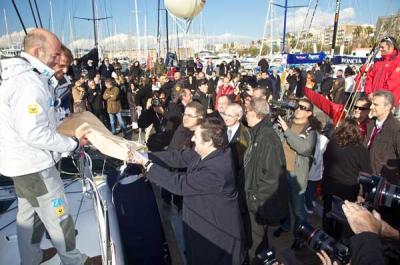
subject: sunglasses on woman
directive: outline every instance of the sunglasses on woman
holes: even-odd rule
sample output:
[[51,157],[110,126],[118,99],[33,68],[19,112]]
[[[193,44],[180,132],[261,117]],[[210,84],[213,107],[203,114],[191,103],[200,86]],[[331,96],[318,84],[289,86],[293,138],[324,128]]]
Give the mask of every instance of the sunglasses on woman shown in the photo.
[[361,110],[359,111],[369,110],[369,108],[368,107],[354,106],[354,110]]

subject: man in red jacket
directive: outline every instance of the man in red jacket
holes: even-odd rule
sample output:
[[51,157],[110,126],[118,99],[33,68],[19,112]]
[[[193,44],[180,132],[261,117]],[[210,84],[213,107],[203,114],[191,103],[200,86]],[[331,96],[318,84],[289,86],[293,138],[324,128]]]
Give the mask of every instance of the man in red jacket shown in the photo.
[[400,99],[400,55],[398,47],[395,38],[391,37],[384,37],[380,42],[379,46],[382,58],[374,64],[373,68],[368,72],[365,87],[365,91],[367,95],[371,94],[378,90],[387,90],[392,93],[395,97],[395,107],[397,107]]

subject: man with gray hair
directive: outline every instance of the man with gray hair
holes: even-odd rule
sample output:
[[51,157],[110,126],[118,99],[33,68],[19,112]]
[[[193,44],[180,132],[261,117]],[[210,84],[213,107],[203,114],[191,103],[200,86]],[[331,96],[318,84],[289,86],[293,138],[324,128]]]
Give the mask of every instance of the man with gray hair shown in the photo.
[[375,121],[368,124],[367,133],[364,143],[369,150],[370,154],[372,170],[374,175],[380,175],[387,179],[391,183],[398,185],[400,184],[400,122],[393,116],[392,111],[395,98],[393,94],[386,90],[378,90],[372,94],[372,102],[369,115]]
[[0,88],[0,123],[2,127],[0,134],[0,173],[13,179],[18,201],[17,228],[19,251],[22,265],[39,264],[49,259],[55,255],[55,249],[50,254],[48,250],[42,251],[39,246],[45,229],[47,230],[63,264],[101,264],[100,256],[90,259],[76,248],[74,223],[66,197],[60,174],[54,165],[60,158],[60,153],[75,151],[79,146],[88,143],[85,138],[78,140],[56,133],[57,122],[55,112],[56,103],[54,92],[57,82],[53,77],[55,73],[54,68],[59,62],[61,43],[55,35],[44,29],[34,29],[24,38],[24,50],[21,54],[21,58],[13,58],[2,61],[3,69],[3,82]]
[[277,225],[281,219],[288,215],[288,185],[286,175],[286,163],[282,144],[278,136],[272,127],[272,124],[269,119],[269,107],[266,99],[260,98],[253,98],[248,105],[246,112],[246,117],[250,130],[251,142],[245,153],[244,160],[245,188],[248,209],[250,213],[252,236],[253,243],[249,254],[251,260],[259,253],[268,248],[268,243],[267,230],[269,225]]
[[[233,156],[233,160],[235,168],[236,174],[236,186],[238,190],[238,195],[239,207],[244,227],[245,235],[245,244],[246,250],[250,248],[251,242],[251,230],[249,212],[247,207],[244,189],[244,180],[245,182],[243,162],[244,154],[250,143],[250,133],[247,127],[241,123],[241,119],[243,115],[243,108],[238,104],[234,103],[226,106],[225,112],[222,116],[227,127],[228,145],[231,149]],[[221,104],[218,106],[221,107]]]

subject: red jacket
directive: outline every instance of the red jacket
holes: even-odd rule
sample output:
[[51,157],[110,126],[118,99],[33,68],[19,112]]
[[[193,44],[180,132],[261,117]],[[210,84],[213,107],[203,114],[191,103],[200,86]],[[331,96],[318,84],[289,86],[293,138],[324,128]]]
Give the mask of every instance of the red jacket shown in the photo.
[[[345,114],[345,113],[342,114],[344,107],[344,105],[335,103],[329,100],[322,95],[318,93],[307,87],[304,87],[303,92],[304,90],[304,95],[317,107],[320,109],[333,120],[334,127],[339,121],[339,120],[344,118]],[[342,116],[344,117],[340,118],[341,114]]]
[[391,92],[395,97],[395,106],[397,106],[400,99],[400,53],[398,50],[394,50],[391,54],[383,56],[381,60],[376,62],[375,63],[372,69],[368,71],[365,87],[365,91],[367,95],[374,92],[378,90],[387,90]]
[[[304,91],[305,96],[317,107],[332,119],[334,127],[335,125],[335,128],[339,121],[344,119],[346,115],[347,114],[343,112],[344,108],[344,105],[335,103],[327,99],[322,95],[318,93],[307,87],[304,87],[303,91]],[[363,138],[365,136],[367,132],[367,128],[368,120],[367,121],[359,124],[359,130]]]
[[230,85],[226,87],[225,88],[223,84],[218,88],[217,96],[216,94],[215,110],[218,110],[218,98],[223,95],[229,96],[234,94],[234,88]]

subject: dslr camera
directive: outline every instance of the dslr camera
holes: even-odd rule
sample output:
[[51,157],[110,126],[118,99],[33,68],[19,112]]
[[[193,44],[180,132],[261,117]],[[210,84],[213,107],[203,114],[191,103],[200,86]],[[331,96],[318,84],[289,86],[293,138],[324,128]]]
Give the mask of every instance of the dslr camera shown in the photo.
[[158,107],[162,105],[160,98],[157,96],[153,96],[151,102],[152,107]]
[[[400,187],[392,184],[387,181],[382,177],[379,176],[361,175],[358,178],[358,183],[362,186],[363,196],[365,198],[365,202],[361,205],[369,210],[376,209],[374,210],[379,210],[383,208],[390,209],[395,212],[398,212],[400,209]],[[332,205],[332,210],[328,213],[328,217],[332,218],[344,224],[348,223],[342,209],[343,200],[337,196],[333,196]]]
[[340,242],[337,241],[331,237],[326,233],[322,230],[312,227],[310,224],[304,223],[298,226],[295,231],[296,235],[297,235],[308,244],[309,248],[317,252],[323,250],[333,259],[338,261],[343,264],[347,264],[350,260],[350,252],[348,247]]

